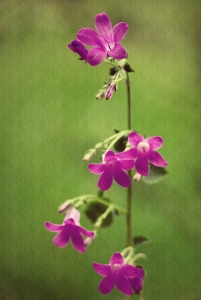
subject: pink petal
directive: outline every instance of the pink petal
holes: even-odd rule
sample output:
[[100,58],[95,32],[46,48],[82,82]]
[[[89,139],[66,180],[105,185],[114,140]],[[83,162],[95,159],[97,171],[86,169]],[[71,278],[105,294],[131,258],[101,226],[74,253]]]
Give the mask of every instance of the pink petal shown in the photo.
[[87,57],[87,61],[91,66],[95,66],[101,63],[105,58],[107,54],[106,50],[104,48],[100,47],[96,47],[89,50]]
[[120,254],[122,253],[117,252],[115,253],[114,253],[112,257],[110,259],[110,263],[111,265],[116,264],[120,264],[121,266],[124,262],[124,259],[122,255]]
[[134,160],[133,159],[131,160],[122,160],[118,161],[119,163],[120,168],[124,170],[129,170],[133,168],[134,168],[135,164]]
[[101,45],[101,44],[100,40],[96,31],[90,28],[84,28],[80,30],[79,30],[77,34],[78,39],[83,43],[89,46],[94,46]]
[[68,243],[70,238],[70,232],[69,232],[65,230],[66,231],[63,231],[59,233],[54,237],[52,241],[57,247],[61,248],[65,247]]
[[118,276],[116,283],[117,288],[124,294],[128,295],[132,295],[134,292],[132,288],[131,284],[127,278],[122,276]]
[[98,185],[99,189],[100,189],[104,191],[108,190],[111,186],[112,185],[113,177],[111,173],[110,173],[108,169],[105,169],[105,170],[101,175],[98,181]]
[[135,267],[135,266],[127,264],[126,264],[122,266],[121,273],[122,275],[127,277],[132,278],[137,277],[139,273],[138,270],[139,269]]
[[76,225],[77,224],[78,226],[80,219],[80,212],[75,208],[71,208],[73,209],[68,210],[65,217],[64,221],[67,221],[69,219],[73,219]]
[[128,29],[128,24],[124,22],[119,22],[121,23],[116,24],[113,29],[114,42],[117,43],[122,40],[125,36]]
[[93,263],[93,267],[98,274],[102,276],[106,276],[108,275],[110,270],[110,266],[105,264]]
[[99,285],[99,287],[98,287],[101,293],[106,294],[111,292],[114,287],[114,283],[115,284],[113,276],[110,275],[110,276],[105,277],[101,282]]
[[105,164],[89,164],[88,167],[89,171],[93,173],[94,174],[100,174],[104,171],[105,167]]
[[155,151],[153,151],[149,153],[148,158],[151,163],[156,166],[161,167],[166,167],[168,164],[168,162],[164,159],[162,155]]
[[94,232],[92,231],[90,231],[81,226],[79,226],[79,231],[81,234],[86,236],[87,237],[93,237],[94,236]]
[[117,153],[116,156],[121,160],[129,160],[134,159],[137,155],[136,151],[134,150],[136,149],[131,148],[131,149],[121,152]]
[[105,13],[100,13],[102,14],[98,14],[95,19],[95,26],[100,36],[104,38],[104,40],[105,40],[109,41],[111,36],[112,26],[110,19]]
[[114,152],[111,150],[109,150],[109,152],[108,150],[104,156],[104,161],[107,162],[112,160],[116,160],[116,156]]
[[148,142],[152,149],[155,150],[161,148],[163,144],[163,140],[161,136],[153,136],[155,137],[151,137],[144,140],[147,142]]
[[123,46],[117,43],[113,49],[107,52],[108,56],[113,58],[116,59],[122,59],[127,57],[127,53]]
[[72,244],[75,249],[79,252],[86,252],[86,248],[82,237],[77,228],[75,228],[71,236]]
[[135,132],[131,132],[128,137],[128,142],[135,148],[136,148],[138,144],[142,141],[144,141],[144,137],[141,135]]
[[143,176],[148,176],[148,160],[147,155],[138,155],[138,156],[135,167],[137,172]]
[[127,187],[131,185],[131,181],[128,175],[121,169],[117,169],[115,172],[114,176],[114,180],[120,185],[123,187]]
[[54,224],[50,222],[47,221],[46,223],[45,221],[45,225],[46,229],[52,232],[58,232],[62,230],[64,226],[65,225]]

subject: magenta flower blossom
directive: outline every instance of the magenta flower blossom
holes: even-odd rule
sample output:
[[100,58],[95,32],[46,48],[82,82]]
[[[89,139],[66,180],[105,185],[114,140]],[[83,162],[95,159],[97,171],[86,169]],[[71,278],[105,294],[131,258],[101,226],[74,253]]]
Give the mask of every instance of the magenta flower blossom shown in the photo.
[[105,294],[110,293],[113,289],[115,285],[121,293],[128,295],[133,295],[134,291],[138,291],[138,292],[142,291],[142,279],[145,275],[145,271],[132,265],[126,264],[124,263],[124,259],[122,255],[117,251],[111,258],[109,264],[105,264],[93,263],[93,267],[98,274],[105,277],[100,283],[98,287],[101,293]]
[[68,46],[71,50],[79,55],[80,55],[80,59],[83,60],[87,60],[88,49],[84,47],[84,46],[79,40],[75,39],[76,40],[72,40],[71,44],[68,45]]
[[161,167],[165,167],[169,164],[167,162],[156,150],[162,147],[163,143],[163,141],[162,137],[158,136],[156,136],[150,137],[146,139],[141,135],[135,132],[131,132],[128,137],[128,141],[133,148],[132,148],[128,150],[117,154],[118,158],[123,159],[129,159],[129,160],[133,158],[136,161],[135,166],[137,173],[138,173],[143,176],[148,176],[148,174],[149,162],[156,166]]
[[86,252],[86,246],[83,240],[82,235],[83,235],[90,238],[94,236],[94,232],[86,230],[85,228],[81,227],[79,222],[80,218],[80,213],[76,208],[72,208],[67,212],[63,222],[61,225],[55,224],[48,222],[45,223],[45,225],[46,229],[52,232],[58,232],[58,234],[53,238],[52,242],[58,247],[62,248],[66,246],[69,242],[69,241],[71,237],[73,247],[78,251],[81,252]]
[[97,32],[90,28],[84,28],[78,31],[77,37],[82,43],[92,47],[89,51],[87,56],[87,60],[90,65],[95,66],[101,63],[106,57],[106,56],[111,57],[115,59],[122,59],[127,57],[127,52],[119,42],[125,37],[128,28],[128,24],[124,22],[117,23],[112,29],[112,25],[109,17],[105,13],[101,13],[95,16],[95,25]]
[[131,185],[131,181],[129,177],[126,172],[122,171],[125,170],[129,170],[133,168],[135,164],[134,160],[133,159],[129,160],[119,159],[115,153],[113,151],[109,150],[103,156],[103,161],[105,162],[98,164],[89,164],[88,167],[89,171],[95,174],[101,174],[101,175],[98,181],[98,185],[99,189],[106,191],[107,190],[111,187],[113,179],[120,185],[123,187],[127,187]]

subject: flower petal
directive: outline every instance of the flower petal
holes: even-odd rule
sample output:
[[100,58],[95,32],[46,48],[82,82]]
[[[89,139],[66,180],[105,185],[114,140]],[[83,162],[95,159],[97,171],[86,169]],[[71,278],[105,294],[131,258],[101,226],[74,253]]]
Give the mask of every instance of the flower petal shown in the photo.
[[89,164],[88,167],[89,171],[93,173],[94,174],[100,174],[104,171],[105,167],[105,164]]
[[143,280],[142,282],[142,280],[145,274],[145,273],[144,269],[140,268],[136,268],[138,271],[138,275],[136,277],[132,278],[128,278],[134,290],[138,291],[138,292],[142,291]]
[[102,276],[107,276],[109,274],[110,270],[110,266],[105,264],[93,263],[93,267],[98,274]]
[[127,264],[126,264],[122,266],[121,273],[123,276],[131,278],[135,278],[135,277],[139,276],[138,268],[135,267],[135,266]]
[[65,247],[68,243],[70,238],[70,232],[69,232],[66,230],[63,231],[59,233],[54,237],[52,241],[57,247],[61,248]]
[[98,289],[99,287],[100,292],[104,294],[110,293],[114,287],[115,282],[113,276],[110,275],[110,276],[105,277],[100,283]]
[[113,29],[114,42],[117,43],[122,40],[125,36],[128,29],[128,24],[124,22],[119,22],[121,23],[116,24]]
[[82,60],[86,60],[87,59],[88,49],[87,50],[84,46],[79,40],[76,39],[72,41],[71,44],[68,45],[69,49],[71,49],[71,50],[79,55],[80,55],[80,56]]
[[144,141],[144,137],[136,132],[131,132],[128,137],[128,142],[135,148],[137,147],[138,143],[141,143],[139,142]]
[[109,17],[104,13],[100,13],[102,14],[98,14],[95,19],[95,26],[100,36],[104,38],[104,40],[105,40],[109,41],[111,37],[112,25]]
[[151,147],[151,149],[155,150],[161,148],[163,144],[163,140],[161,136],[152,136],[154,137],[150,137],[144,140],[147,142],[148,142]]
[[120,254],[122,253],[117,252],[115,253],[114,253],[112,257],[110,259],[110,264],[113,264],[111,265],[116,264],[121,264],[121,266],[124,262],[124,259],[122,255]]
[[109,150],[109,152],[108,150],[104,156],[104,162],[107,162],[112,160],[116,160],[116,156],[114,152],[111,150]]
[[108,169],[105,169],[103,173],[101,175],[98,181],[98,185],[99,189],[100,189],[104,191],[108,190],[111,186],[112,185],[113,177],[111,173],[110,173]]
[[113,49],[107,52],[108,56],[113,58],[116,59],[122,59],[127,57],[127,53],[123,46],[122,45],[117,43]]
[[135,167],[137,172],[143,176],[148,176],[148,160],[147,155],[141,155],[139,154],[137,159]]
[[64,219],[65,224],[67,220],[72,219],[73,219],[73,220],[76,225],[79,225],[80,217],[80,212],[75,208],[71,208],[73,209],[68,210]]
[[137,155],[137,154],[135,150],[136,149],[131,148],[131,149],[121,152],[117,153],[116,156],[121,160],[127,160],[134,159]]
[[64,226],[65,225],[54,224],[50,222],[47,221],[46,223],[45,221],[45,225],[46,229],[52,232],[58,232],[62,230]]
[[168,164],[168,162],[164,159],[162,155],[155,151],[151,151],[148,156],[149,161],[154,165],[160,167],[166,167]]
[[119,163],[120,168],[124,170],[129,170],[133,168],[134,168],[135,164],[135,162],[132,158],[132,160],[120,160],[118,161]]
[[101,63],[105,58],[107,54],[106,50],[102,47],[96,47],[89,50],[87,57],[87,61],[91,66],[95,66]]
[[82,237],[78,229],[79,228],[77,228],[74,226],[75,227],[71,235],[72,244],[75,249],[79,252],[86,252],[86,248]]
[[101,43],[98,35],[96,31],[90,28],[82,28],[84,29],[80,29],[77,34],[77,38],[83,43],[89,46],[94,46],[101,45]]
[[132,295],[134,292],[133,290],[130,282],[126,277],[119,275],[116,281],[116,285],[119,290],[124,294],[128,295]]
[[86,236],[87,237],[93,237],[94,236],[94,232],[92,231],[90,231],[81,226],[79,226],[79,231],[81,234]]
[[126,172],[125,173],[122,169],[118,169],[116,170],[115,171],[114,176],[114,180],[120,185],[123,187],[127,187],[131,185],[131,181],[129,177]]

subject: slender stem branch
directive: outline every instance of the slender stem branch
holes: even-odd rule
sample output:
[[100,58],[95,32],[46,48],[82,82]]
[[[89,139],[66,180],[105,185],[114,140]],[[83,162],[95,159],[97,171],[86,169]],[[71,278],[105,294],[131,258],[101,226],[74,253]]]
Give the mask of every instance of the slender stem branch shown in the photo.
[[128,126],[128,130],[131,130],[131,95],[130,84],[130,80],[128,72],[126,73],[127,77],[126,79],[127,89],[127,118]]

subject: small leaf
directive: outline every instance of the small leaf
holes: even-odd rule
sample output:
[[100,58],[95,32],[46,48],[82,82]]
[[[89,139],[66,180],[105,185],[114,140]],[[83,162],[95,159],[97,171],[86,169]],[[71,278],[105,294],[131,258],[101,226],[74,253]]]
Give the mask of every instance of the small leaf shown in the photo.
[[113,67],[114,68],[110,68],[110,75],[113,76],[119,71],[117,68]]
[[128,140],[127,136],[125,136],[121,137],[114,145],[114,149],[118,152],[121,152],[125,150],[126,146],[126,144]]
[[168,173],[166,169],[165,168],[161,168],[153,165],[151,163],[150,165],[149,176],[145,177],[142,177],[142,179],[145,183],[152,184],[157,183],[164,178],[164,176]]
[[149,239],[143,236],[136,236],[133,238],[134,244],[134,246],[142,245],[143,244],[149,242]]
[[[90,202],[86,205],[85,212],[87,216],[92,222],[92,223],[96,223],[97,219],[105,212],[108,207],[108,206],[98,202],[94,201],[95,202]],[[103,221],[101,225],[101,227],[106,227],[111,225],[112,221],[112,218],[113,216],[111,211]],[[106,197],[102,197],[102,199],[104,198]],[[104,199],[105,201],[107,200],[105,199]]]
[[124,67],[124,69],[127,73],[131,72],[135,72],[127,62]]

